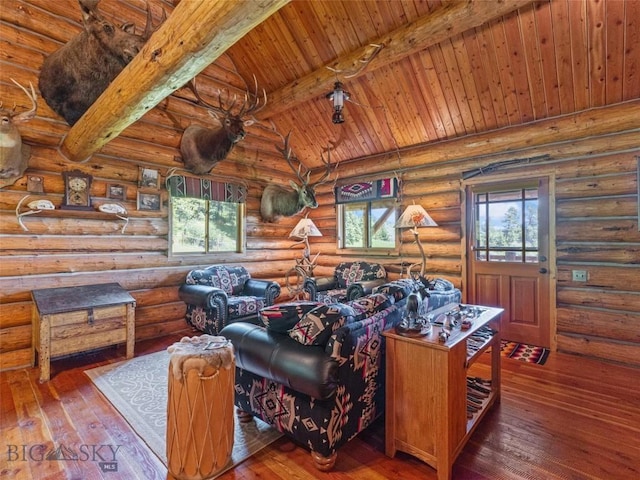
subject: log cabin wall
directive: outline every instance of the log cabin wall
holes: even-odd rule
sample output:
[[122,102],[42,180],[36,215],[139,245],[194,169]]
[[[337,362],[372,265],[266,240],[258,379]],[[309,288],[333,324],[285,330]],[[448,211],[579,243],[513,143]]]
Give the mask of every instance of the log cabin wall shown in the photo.
[[[400,162],[413,165],[408,169],[385,170],[389,157],[355,160],[341,166],[345,172],[378,170],[380,177],[396,174],[402,179],[402,209],[414,201],[424,206],[439,226],[419,229],[420,238],[427,256],[427,276],[447,278],[464,291],[464,267],[465,257],[462,222],[462,172],[488,166],[494,162],[528,158],[543,159],[491,174],[491,180],[546,176],[550,177],[555,197],[555,221],[550,230],[555,232],[555,276],[556,320],[552,333],[557,350],[640,366],[640,233],[638,229],[638,163],[640,158],[639,131],[635,128],[629,131],[545,144],[511,153],[496,150],[496,154],[466,158],[461,152],[473,151],[478,142],[470,138],[417,149],[401,156]],[[337,240],[325,234],[336,229],[336,208],[325,204],[333,202],[332,195],[327,194],[312,217],[325,235],[322,239],[312,239],[312,249],[326,253],[319,258],[320,265],[329,271],[340,261],[353,259],[351,255],[326,255]],[[392,267],[390,278],[398,278],[396,265],[401,261],[411,263],[420,261],[419,252],[411,234],[403,233],[400,258],[385,256],[362,257]],[[527,138],[544,137],[549,125],[530,126]],[[621,118],[617,109],[609,108],[595,113],[604,123],[607,118]],[[587,282],[572,282],[572,270],[587,270]],[[560,121],[560,129],[566,123],[575,123],[578,118],[572,116]],[[438,155],[450,157],[444,161],[437,161]],[[628,112],[636,116],[637,106]],[[506,129],[502,134],[508,136],[511,129]],[[348,177],[340,179],[348,184]]]
[[[269,279],[284,283],[284,275],[299,254],[288,237],[298,218],[284,219],[274,224],[263,224],[259,211],[261,191],[268,182],[286,184],[292,177],[291,171],[281,173],[273,136],[257,128],[247,132],[253,142],[265,145],[257,162],[253,151],[250,157],[240,144],[215,170],[214,180],[235,181],[247,185],[246,226],[246,247],[244,253],[228,253],[205,256],[168,256],[169,225],[166,188],[161,184],[162,209],[158,212],[137,210],[139,167],[159,170],[163,184],[170,171],[182,165],[177,159],[181,133],[190,123],[211,124],[207,110],[194,104],[190,92],[174,94],[86,162],[70,162],[58,149],[70,127],[50,109],[37,90],[39,72],[44,59],[80,31],[80,12],[76,0],[63,2],[3,0],[0,15],[1,69],[0,98],[6,106],[14,103],[23,110],[29,105],[28,99],[9,79],[14,79],[26,86],[33,83],[39,98],[36,118],[20,126],[23,142],[31,147],[32,153],[26,174],[13,184],[0,190],[0,370],[30,365],[31,359],[31,291],[35,289],[118,282],[136,298],[136,341],[188,329],[184,319],[185,306],[176,292],[190,269],[218,263],[243,264],[255,278]],[[54,211],[22,217],[26,232],[17,222],[16,207],[27,194],[28,175],[38,175],[44,179],[44,194],[31,195],[24,203],[37,199],[49,199],[56,207],[61,204],[64,191],[63,172],[76,169],[92,175],[91,196],[93,205],[114,202],[105,196],[108,183],[126,186],[126,200],[120,203],[128,210],[128,224],[114,216],[98,212]],[[240,81],[220,66],[210,66],[200,77],[203,88],[231,88]],[[127,11],[118,13],[144,26],[145,12],[126,3],[103,2],[100,9],[107,18],[114,18],[119,7]],[[161,17],[159,5],[151,3],[155,21]],[[171,9],[170,3],[160,3],[163,8]]]
[[[229,158],[216,166],[214,178],[232,179],[248,185],[246,252],[202,257],[168,257],[167,190],[161,189],[163,208],[159,213],[136,210],[138,170],[142,166],[159,170],[162,178],[181,164],[176,159],[181,132],[192,122],[208,124],[207,110],[193,104],[193,96],[183,89],[173,94],[84,163],[69,162],[58,149],[70,128],[39,98],[37,117],[20,127],[24,142],[33,148],[27,173],[14,184],[0,190],[0,369],[21,367],[31,362],[31,290],[117,281],[136,298],[136,339],[148,338],[185,329],[184,307],[176,292],[189,269],[214,263],[243,263],[256,278],[274,279],[284,285],[284,275],[299,255],[288,236],[298,218],[265,225],[259,214],[260,195],[267,182],[286,184],[291,177],[273,148],[273,136],[261,130],[250,131],[248,137],[260,147],[258,155],[239,144]],[[375,176],[396,175],[402,180],[402,207],[415,200],[425,206],[439,226],[419,231],[428,257],[428,275],[448,278],[464,291],[461,198],[461,172],[512,158],[548,156],[547,163],[508,171],[520,175],[551,174],[555,196],[557,347],[565,351],[638,365],[640,356],[640,284],[637,280],[640,261],[637,204],[637,166],[640,104],[636,100],[554,120],[372,157],[341,162],[340,182],[360,179],[363,171]],[[25,97],[8,79],[35,85],[43,59],[80,31],[77,1],[3,0],[0,16],[0,101],[25,106]],[[14,209],[27,192],[27,175],[43,176],[46,197],[59,206],[64,190],[62,172],[74,169],[93,175],[91,194],[94,204],[106,202],[106,184],[115,183],[127,186],[126,206],[130,219],[123,233],[123,221],[96,212],[31,215],[23,219],[28,232],[18,225]],[[340,261],[363,258],[391,265],[418,260],[418,251],[409,233],[403,233],[400,255],[383,257],[343,255],[336,249],[336,210],[329,186],[318,191],[319,208],[310,213],[324,237],[311,239],[312,253],[320,251],[318,275],[330,274]],[[217,87],[238,86],[227,70],[213,64],[202,74],[202,87],[211,91]],[[144,10],[124,2],[103,2],[102,9],[107,16],[116,13],[143,25]],[[569,279],[572,268],[589,271],[588,282],[576,285]],[[152,3],[154,18],[159,18],[159,4],[171,9],[169,1]],[[400,274],[392,269],[392,279]]]

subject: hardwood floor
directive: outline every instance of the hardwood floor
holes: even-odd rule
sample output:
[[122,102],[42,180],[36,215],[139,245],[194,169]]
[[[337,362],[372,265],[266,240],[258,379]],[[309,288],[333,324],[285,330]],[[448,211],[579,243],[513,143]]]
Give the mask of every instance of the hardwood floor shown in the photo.
[[[458,458],[453,469],[453,479],[592,479],[615,480],[640,478],[640,369],[593,361],[554,352],[544,366],[529,365],[510,359],[502,359],[502,401],[486,416]],[[102,396],[83,371],[89,368],[123,359],[124,346],[52,362],[52,380],[47,383],[38,383],[38,369],[24,369],[0,373],[0,479],[166,479],[168,474],[165,467]],[[219,478],[223,480],[242,479],[284,480],[325,478],[333,480],[378,479],[416,480],[437,478],[432,468],[407,454],[400,453],[393,459],[384,456],[384,423],[381,419],[340,449],[335,469],[329,473],[319,473],[314,467],[307,451],[282,438]],[[84,452],[83,461],[52,461],[42,458],[42,452],[54,446],[67,445]],[[136,357],[162,349],[180,338],[175,336],[136,344]],[[102,472],[100,462],[113,458],[110,447],[121,444],[117,454],[117,472]],[[485,363],[478,369],[489,369]]]

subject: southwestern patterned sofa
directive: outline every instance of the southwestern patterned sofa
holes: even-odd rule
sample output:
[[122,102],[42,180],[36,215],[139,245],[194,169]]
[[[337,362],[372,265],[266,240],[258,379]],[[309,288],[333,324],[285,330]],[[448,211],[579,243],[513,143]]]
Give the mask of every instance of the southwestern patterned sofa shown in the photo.
[[218,335],[220,330],[229,323],[237,321],[257,321],[258,312],[263,308],[272,305],[280,294],[280,287],[277,282],[253,279],[245,268],[241,266],[214,265],[201,269],[194,269],[187,274],[185,282],[180,286],[179,293],[180,298],[187,304],[186,317],[187,323],[205,333],[212,335]]
[[263,326],[242,322],[231,323],[219,333],[232,341],[236,354],[236,370],[235,403],[240,421],[249,420],[254,416],[259,417],[301,445],[309,449],[318,470],[329,471],[336,461],[337,449],[367,427],[384,411],[384,386],[385,382],[384,341],[382,332],[400,323],[407,295],[415,289],[410,282],[394,289],[393,295],[381,293],[368,295],[349,302],[329,304],[311,301],[275,305],[262,310],[260,316]]
[[370,294],[374,288],[385,283],[387,276],[385,268],[381,264],[362,262],[342,262],[335,268],[333,276],[327,277],[314,277],[306,279],[303,288],[310,300],[322,302],[327,304],[352,300]]

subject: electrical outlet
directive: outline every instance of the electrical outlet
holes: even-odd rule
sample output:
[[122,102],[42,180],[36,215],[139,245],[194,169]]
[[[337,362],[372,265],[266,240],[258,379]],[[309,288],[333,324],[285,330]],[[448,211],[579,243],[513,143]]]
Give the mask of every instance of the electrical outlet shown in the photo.
[[583,270],[572,270],[572,280],[575,282],[586,282],[587,280],[587,271]]

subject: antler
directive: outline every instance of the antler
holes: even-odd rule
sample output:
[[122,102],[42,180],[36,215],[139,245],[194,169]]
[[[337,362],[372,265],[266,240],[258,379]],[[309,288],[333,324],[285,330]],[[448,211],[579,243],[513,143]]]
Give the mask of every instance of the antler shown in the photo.
[[234,95],[233,102],[228,107],[224,106],[228,103],[229,99],[228,97],[223,100],[222,96],[222,92],[218,89],[218,105],[214,105],[204,100],[200,95],[197,90],[196,79],[198,77],[194,77],[189,83],[189,87],[195,95],[197,101],[207,108],[226,117],[227,116],[231,115],[231,111],[234,107],[238,98]]
[[[332,168],[330,156],[331,150],[337,146],[339,142],[330,141],[331,146],[326,147],[325,152],[326,150],[328,156],[327,161],[325,161],[323,152],[321,152],[321,159],[325,167],[325,171],[321,177],[314,183],[314,187],[332,181],[328,177],[337,170],[339,163],[336,163],[332,170]],[[337,181],[338,177],[337,174],[333,182]]]
[[[311,170],[304,166],[302,162],[295,155],[289,145],[289,142],[291,131],[285,137],[276,130],[273,131],[283,140],[283,146],[282,148],[276,145],[276,149],[281,153],[302,184],[307,185],[309,181]],[[296,161],[298,165],[297,169],[293,164],[292,160]],[[302,173],[303,166],[305,171],[304,176]]]
[[31,100],[32,106],[30,110],[26,111],[14,116],[12,119],[13,123],[17,123],[29,120],[34,117],[36,112],[37,106],[37,96],[35,92],[34,88],[31,82],[29,82],[31,93],[24,87],[11,77],[12,82],[18,86],[27,96]]
[[[255,122],[259,122],[252,115],[263,109],[267,104],[267,92],[263,87],[262,92],[262,100],[259,94],[258,84],[258,80],[254,74],[253,79],[255,91],[251,92],[247,83],[238,72],[232,62],[233,68],[233,72],[244,81],[245,88],[244,101],[237,115],[238,118],[248,117]],[[229,106],[230,92],[226,91],[227,95],[225,99],[222,98],[222,91],[218,89],[218,105],[213,105],[205,101],[198,92],[196,85],[196,76],[189,83],[189,87],[200,103],[211,110],[227,117],[234,114],[230,112],[236,105],[238,99],[237,95],[233,95],[233,100]]]

